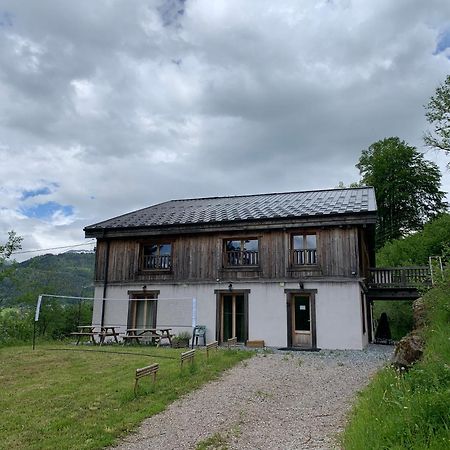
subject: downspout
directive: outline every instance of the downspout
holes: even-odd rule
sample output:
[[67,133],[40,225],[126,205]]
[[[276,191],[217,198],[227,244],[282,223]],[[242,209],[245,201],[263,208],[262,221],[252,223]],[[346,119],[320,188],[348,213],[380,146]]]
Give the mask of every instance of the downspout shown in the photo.
[[[102,328],[104,326],[105,310],[106,297],[108,278],[109,263],[110,245],[110,240],[106,240],[106,256],[104,274],[104,280],[102,304],[101,325]],[[105,233],[104,231],[103,234]]]

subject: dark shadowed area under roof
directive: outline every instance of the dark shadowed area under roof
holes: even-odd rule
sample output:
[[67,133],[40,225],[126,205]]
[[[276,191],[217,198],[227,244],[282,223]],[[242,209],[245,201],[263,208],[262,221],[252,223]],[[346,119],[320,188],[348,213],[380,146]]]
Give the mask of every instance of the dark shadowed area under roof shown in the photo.
[[135,211],[89,226],[85,228],[86,233],[93,232],[104,229],[117,229],[150,227],[179,226],[195,224],[263,220],[290,218],[310,216],[319,216],[367,213],[376,213],[375,191],[372,187],[277,193],[240,196],[219,197],[173,200]]

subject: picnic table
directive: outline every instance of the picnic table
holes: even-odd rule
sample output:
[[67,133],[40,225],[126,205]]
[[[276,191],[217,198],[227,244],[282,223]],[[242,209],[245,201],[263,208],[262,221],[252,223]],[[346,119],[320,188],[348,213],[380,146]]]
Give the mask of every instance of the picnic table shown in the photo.
[[156,343],[157,347],[159,347],[162,339],[167,339],[171,347],[172,345],[172,341],[171,328],[131,328],[126,330],[126,335],[121,338],[126,342],[135,342],[139,344],[141,343],[141,341]]
[[118,333],[115,326],[107,326],[99,327],[101,331],[96,331],[97,326],[89,325],[83,325],[77,327],[79,331],[70,333],[70,335],[77,337],[76,345],[78,345],[82,337],[89,337],[91,341],[95,346],[96,343],[95,336],[99,336],[99,344],[101,345],[105,343],[105,337],[114,337],[116,343],[119,343],[118,338]]
[[81,326],[77,326],[78,330],[79,331],[70,333],[70,335],[78,337],[77,338],[76,346],[77,345],[78,345],[82,337],[89,337],[92,342],[95,346],[96,342],[94,337],[100,333],[96,331],[95,330],[96,326],[88,325],[83,325]]
[[100,346],[105,342],[105,338],[108,337],[114,337],[115,342],[118,344],[119,343],[118,338],[118,333],[115,326],[102,326],[99,335],[100,342]]

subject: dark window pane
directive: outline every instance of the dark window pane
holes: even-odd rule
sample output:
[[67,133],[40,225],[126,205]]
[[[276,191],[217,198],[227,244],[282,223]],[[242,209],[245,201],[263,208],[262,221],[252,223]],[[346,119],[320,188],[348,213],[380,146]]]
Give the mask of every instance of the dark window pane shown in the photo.
[[301,296],[294,296],[295,318],[295,331],[310,331],[310,304],[309,297]]
[[245,342],[245,326],[244,299],[244,295],[236,295],[235,299],[236,303],[236,336],[238,342]]
[[145,245],[144,248],[144,254],[145,256],[152,255],[157,255],[158,247],[157,245]]
[[226,241],[226,250],[229,251],[240,251],[241,249],[241,241],[237,241],[229,240],[231,241]]
[[223,340],[225,341],[231,338],[232,330],[232,295],[225,295],[223,298]]

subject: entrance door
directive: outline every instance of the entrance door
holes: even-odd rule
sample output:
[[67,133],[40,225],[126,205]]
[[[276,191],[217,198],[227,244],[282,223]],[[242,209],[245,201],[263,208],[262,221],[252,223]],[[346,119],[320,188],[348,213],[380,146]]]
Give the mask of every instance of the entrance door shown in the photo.
[[247,320],[245,294],[231,293],[229,294],[222,294],[220,300],[220,341],[224,342],[233,337],[237,337],[237,342],[245,342],[247,333]]
[[311,300],[309,295],[292,295],[291,300],[292,342],[292,346],[297,347],[312,347],[312,329]]

